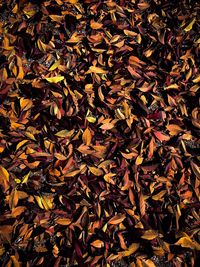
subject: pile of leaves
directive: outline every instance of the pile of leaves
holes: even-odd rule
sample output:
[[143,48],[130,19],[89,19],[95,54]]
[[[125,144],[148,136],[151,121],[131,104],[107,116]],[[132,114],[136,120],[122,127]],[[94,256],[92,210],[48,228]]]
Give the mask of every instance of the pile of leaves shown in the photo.
[[199,106],[200,66],[200,4],[194,0],[169,1],[165,0],[37,0],[1,0],[0,5],[0,184],[0,266],[114,266],[115,262],[123,261],[129,266],[147,267],[158,266],[154,259],[159,257],[177,266],[195,266],[200,248],[199,204],[200,172],[199,168],[200,150],[200,110]]

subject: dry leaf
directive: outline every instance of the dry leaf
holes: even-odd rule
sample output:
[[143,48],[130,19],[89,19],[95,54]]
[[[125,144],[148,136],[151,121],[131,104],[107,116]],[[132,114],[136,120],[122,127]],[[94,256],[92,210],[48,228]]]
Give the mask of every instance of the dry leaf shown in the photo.
[[100,248],[104,246],[104,242],[100,240],[96,240],[91,243],[91,244],[93,247]]
[[118,224],[122,222],[123,222],[124,218],[125,220],[125,215],[121,214],[119,214],[111,218],[108,222],[108,224],[112,224],[113,225]]
[[145,233],[140,237],[147,240],[152,240],[158,237],[158,234],[153,230],[149,230],[145,231]]
[[64,80],[64,76],[55,76],[57,77],[44,78],[50,83],[57,83],[63,80]]
[[86,128],[82,136],[82,138],[83,142],[87,145],[90,145],[92,140],[92,135],[90,130],[88,129],[90,128]]

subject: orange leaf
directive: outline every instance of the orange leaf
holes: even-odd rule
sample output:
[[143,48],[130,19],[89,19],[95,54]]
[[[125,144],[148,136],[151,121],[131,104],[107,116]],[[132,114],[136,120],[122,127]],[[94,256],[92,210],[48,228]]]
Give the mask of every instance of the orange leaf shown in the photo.
[[139,203],[141,216],[144,216],[145,215],[146,207],[144,196],[145,195],[141,194],[139,199]]
[[96,22],[93,20],[91,20],[90,25],[91,28],[94,29],[101,29],[103,25],[104,24]]
[[119,214],[111,218],[108,222],[108,224],[115,225],[115,224],[119,224],[124,220],[126,216],[122,214]]
[[93,247],[100,248],[104,246],[104,242],[100,240],[96,240],[91,243],[91,244]]
[[106,123],[101,126],[99,127],[104,130],[109,130],[113,128],[114,126],[114,124],[112,123]]
[[175,124],[170,124],[166,126],[167,130],[171,133],[169,134],[173,136],[175,135],[178,135],[182,130],[183,129],[179,126]]
[[68,218],[60,218],[56,220],[56,223],[62,225],[66,225],[66,226],[70,224],[71,224],[72,220]]
[[91,144],[92,136],[91,132],[90,132],[89,128],[86,128],[82,136],[82,138],[83,142],[87,145],[90,145]]

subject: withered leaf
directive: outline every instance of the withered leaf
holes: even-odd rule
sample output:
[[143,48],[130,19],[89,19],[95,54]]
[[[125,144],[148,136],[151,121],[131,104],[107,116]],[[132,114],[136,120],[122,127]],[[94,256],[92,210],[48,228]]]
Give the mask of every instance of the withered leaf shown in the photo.
[[157,238],[158,234],[153,230],[149,230],[145,231],[145,233],[140,237],[144,239],[151,240]]
[[92,242],[91,245],[96,248],[100,248],[104,246],[104,242],[100,240],[96,240]]
[[63,80],[64,80],[64,76],[55,76],[57,77],[44,78],[50,83],[57,83]]
[[9,267],[14,266],[111,266],[126,262],[133,267],[154,266],[165,258],[174,266],[185,264],[192,267],[195,263],[200,242],[198,238],[200,173],[199,166],[199,136],[200,124],[199,91],[200,86],[199,61],[200,39],[197,1],[152,1],[138,0],[126,1],[70,0],[40,1],[36,0],[8,1],[2,0],[0,4],[0,186],[0,265]]
[[111,218],[108,222],[108,224],[112,224],[113,225],[118,224],[124,221],[125,217],[125,215],[121,214],[119,214]]
[[88,129],[87,127],[83,133],[82,138],[83,142],[87,145],[90,145],[92,140],[92,136],[91,132],[89,128]]

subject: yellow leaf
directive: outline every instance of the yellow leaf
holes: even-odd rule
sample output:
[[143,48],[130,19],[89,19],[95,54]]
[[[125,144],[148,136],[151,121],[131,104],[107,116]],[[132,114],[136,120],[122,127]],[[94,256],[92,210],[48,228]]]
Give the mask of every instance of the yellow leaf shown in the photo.
[[25,135],[29,138],[36,141],[36,139],[35,139],[34,135],[29,132],[25,132]]
[[119,258],[123,257],[127,257],[131,255],[135,252],[136,252],[139,247],[139,244],[138,243],[134,243],[130,245],[127,250],[123,251],[124,252],[120,252],[117,254],[121,257]]
[[158,235],[155,231],[152,230],[148,230],[144,233],[145,234],[140,237],[147,240],[152,240],[156,238]]
[[151,56],[154,51],[152,50],[147,50],[144,54],[147,58]]
[[13,13],[16,14],[18,10],[18,5],[16,4],[12,10]]
[[172,84],[164,88],[165,90],[168,89],[179,89],[179,86],[176,84]]
[[60,60],[57,60],[49,69],[49,71],[52,71],[56,69],[60,64]]
[[166,190],[163,190],[161,191],[157,194],[153,196],[152,195],[152,199],[157,200],[155,201],[159,200],[162,201],[163,200],[162,197],[166,194]]
[[22,181],[22,185],[24,183],[27,183],[29,177],[31,172],[30,172],[26,175],[25,175]]
[[71,224],[72,220],[68,218],[60,218],[56,220],[56,223],[62,225],[66,225],[66,226]]
[[196,19],[195,17],[185,29],[184,27],[184,31],[188,32],[188,31],[192,30],[194,24],[196,20]]
[[183,237],[179,239],[175,244],[176,245],[180,245],[182,247],[189,248],[193,249],[200,250],[200,244],[199,244],[195,241],[192,240],[188,237]]
[[2,166],[0,166],[0,176],[3,180],[4,179],[9,182],[9,174],[7,170]]
[[124,220],[126,216],[122,214],[119,214],[111,218],[108,222],[108,224],[115,225],[116,224],[120,224],[120,223],[124,221],[122,220]]
[[96,240],[91,243],[91,244],[93,247],[100,248],[104,246],[104,242],[100,240]]
[[73,134],[73,133],[71,130],[70,132],[67,130],[62,130],[60,131],[55,134],[56,136],[64,138],[69,136],[69,133]]
[[26,4],[23,10],[24,14],[29,18],[33,16],[37,11],[36,8],[33,7],[35,6],[30,3],[29,2],[27,6]]
[[20,103],[21,109],[25,111],[26,110],[30,109],[31,108],[33,104],[32,100],[23,98],[20,98]]
[[63,76],[57,76],[55,77],[45,78],[48,82],[53,83],[57,83],[61,81],[66,77]]
[[16,145],[16,150],[17,150],[26,143],[28,142],[28,140],[24,140],[20,142],[19,142],[17,146]]
[[10,41],[9,40],[7,37],[4,37],[2,47],[3,45],[3,49],[7,50],[11,50],[15,47],[12,46],[9,46]]
[[97,176],[99,176],[103,175],[103,171],[102,170],[97,168],[98,167],[89,167],[89,169],[91,172],[93,174]]
[[42,202],[42,198],[39,196],[34,196],[37,202],[38,206],[42,209],[44,209],[44,207]]
[[76,35],[78,34],[75,32],[67,42],[68,43],[78,43],[80,41],[80,37]]
[[42,202],[42,203],[45,209],[48,210],[53,208],[53,196],[44,196],[41,198]]
[[90,145],[92,140],[92,136],[90,131],[89,128],[86,128],[82,136],[82,138],[83,142],[87,145]]
[[90,116],[85,118],[91,123],[95,123],[96,122],[96,118],[94,117],[92,117]]
[[136,159],[135,165],[136,164],[137,165],[141,165],[142,163],[144,158],[139,155]]
[[38,38],[37,44],[40,51],[45,52],[46,52],[47,45],[44,43],[39,39]]
[[111,178],[116,175],[113,173],[108,173],[104,175],[104,180],[109,183],[114,185],[115,183],[115,181]]
[[200,82],[200,75],[198,75],[195,79],[191,80],[195,83],[196,83]]
[[18,75],[17,78],[19,79],[23,79],[24,77],[24,72],[23,67],[19,67]]
[[125,35],[130,36],[128,37],[133,37],[137,36],[137,33],[129,30],[124,30]]

